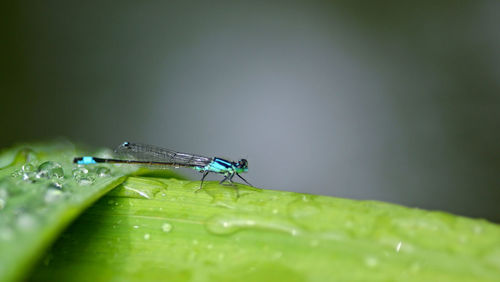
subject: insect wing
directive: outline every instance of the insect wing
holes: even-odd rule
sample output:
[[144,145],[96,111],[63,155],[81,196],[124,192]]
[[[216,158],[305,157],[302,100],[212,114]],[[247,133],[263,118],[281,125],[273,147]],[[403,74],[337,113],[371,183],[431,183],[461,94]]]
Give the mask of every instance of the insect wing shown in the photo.
[[125,142],[115,149],[115,153],[119,158],[126,159],[131,159],[143,161],[151,161],[168,163],[173,165],[177,164],[181,165],[198,166],[207,166],[213,159],[203,156],[178,152],[163,148],[145,144]]

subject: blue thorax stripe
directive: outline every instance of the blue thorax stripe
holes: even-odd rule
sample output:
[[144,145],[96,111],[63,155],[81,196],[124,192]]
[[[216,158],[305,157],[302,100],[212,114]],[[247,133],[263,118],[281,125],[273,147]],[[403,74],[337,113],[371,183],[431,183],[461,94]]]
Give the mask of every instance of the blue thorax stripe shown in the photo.
[[226,168],[230,168],[232,167],[232,163],[226,160],[219,158],[214,158],[214,160],[213,161]]

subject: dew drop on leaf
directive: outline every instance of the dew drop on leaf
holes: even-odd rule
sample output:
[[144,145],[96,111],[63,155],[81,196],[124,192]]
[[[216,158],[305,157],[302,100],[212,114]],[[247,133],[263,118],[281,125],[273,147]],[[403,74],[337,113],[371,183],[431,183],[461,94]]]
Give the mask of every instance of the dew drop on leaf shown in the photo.
[[51,181],[48,186],[50,187],[48,188],[53,188],[61,190],[63,187],[63,182],[59,180],[54,180],[56,181]]
[[22,175],[22,179],[25,181],[30,182],[34,182],[39,178],[37,173],[33,171],[31,172],[24,172]]
[[33,164],[29,163],[25,164],[21,167],[22,172],[34,172],[35,170],[35,166]]
[[39,178],[58,179],[62,179],[64,176],[64,172],[62,167],[59,163],[51,161],[47,161],[43,163],[38,167],[37,176]]
[[89,170],[83,167],[78,167],[72,170],[73,178],[75,179],[79,185],[90,185],[94,183],[95,179],[95,174],[90,172],[89,171]]
[[22,229],[26,230],[34,228],[36,225],[36,221],[34,217],[33,216],[26,213],[27,214],[21,214],[17,219],[17,224],[20,229]]
[[172,225],[169,223],[164,223],[162,226],[162,231],[166,233],[168,233],[172,231]]
[[378,265],[378,261],[376,257],[370,256],[369,256],[365,258],[365,265],[371,268],[376,267]]
[[74,178],[85,175],[89,173],[88,169],[83,167],[78,167],[74,169],[73,169],[72,173],[73,177],[76,177]]
[[0,198],[0,210],[1,210],[5,207],[6,203],[6,199]]
[[8,197],[8,191],[0,186],[0,210],[1,210],[6,206]]
[[99,167],[97,168],[96,169],[96,175],[99,177],[109,177],[111,174],[111,170],[109,168],[105,167]]
[[63,192],[57,189],[48,189],[46,193],[45,194],[44,199],[46,203],[53,203],[57,201],[62,198],[63,194]]
[[300,230],[296,226],[292,225],[285,221],[246,215],[231,216],[223,215],[216,215],[205,222],[205,227],[210,233],[220,235],[228,235],[244,229],[257,229],[270,231],[287,233],[293,236],[297,236],[301,234]]

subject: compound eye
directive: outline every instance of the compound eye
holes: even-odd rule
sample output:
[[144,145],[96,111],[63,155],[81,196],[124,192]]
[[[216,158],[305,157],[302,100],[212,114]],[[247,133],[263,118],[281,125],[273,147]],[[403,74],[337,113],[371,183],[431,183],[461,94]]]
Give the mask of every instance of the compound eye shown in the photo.
[[244,168],[248,166],[248,163],[246,159],[240,159],[238,163],[240,167]]

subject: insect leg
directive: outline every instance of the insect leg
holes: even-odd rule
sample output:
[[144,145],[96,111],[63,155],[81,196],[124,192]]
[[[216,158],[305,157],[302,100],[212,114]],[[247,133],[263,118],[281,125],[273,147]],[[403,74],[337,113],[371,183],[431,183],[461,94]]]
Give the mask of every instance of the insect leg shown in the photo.
[[232,185],[233,183],[232,179],[236,173],[234,171],[230,176],[228,180]]
[[223,184],[226,180],[230,179],[230,174],[228,174],[223,178],[225,179],[223,179],[218,183],[222,185],[223,185]]
[[203,183],[205,178],[209,173],[209,171],[205,171],[207,172],[204,172],[202,177],[201,180],[200,188],[199,188],[194,192],[196,193],[202,189]]
[[237,172],[236,175],[240,178],[246,183],[250,186],[254,187],[253,186],[252,184],[251,184],[239,174]]

